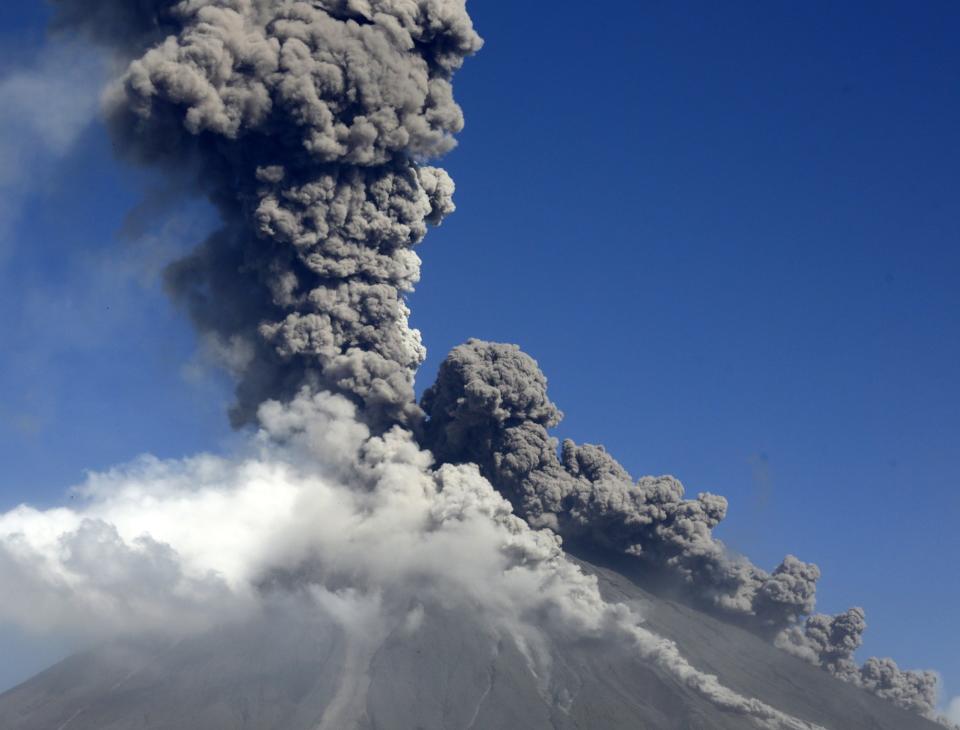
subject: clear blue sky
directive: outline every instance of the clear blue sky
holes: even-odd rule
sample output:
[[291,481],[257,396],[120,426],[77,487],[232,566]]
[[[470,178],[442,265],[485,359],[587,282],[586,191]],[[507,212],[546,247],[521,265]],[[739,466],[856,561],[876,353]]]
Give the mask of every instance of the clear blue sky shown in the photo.
[[[469,126],[446,165],[457,181],[459,211],[423,244],[424,280],[412,303],[431,354],[420,383],[427,385],[446,350],[470,336],[517,342],[538,358],[550,378],[553,398],[568,413],[560,434],[607,445],[635,474],[673,472],[692,490],[714,490],[732,501],[721,537],[768,568],[789,551],[821,565],[820,610],[865,606],[870,626],[864,651],[943,671],[947,696],[960,695],[960,489],[960,44],[960,4],[952,2],[605,2],[589,15],[583,2],[520,3],[474,0],[470,8],[488,45],[457,79]],[[141,242],[116,235],[147,178],[113,162],[104,130],[93,124],[68,147],[47,155],[16,180],[15,211],[0,241],[0,297],[4,351],[0,367],[0,510],[24,501],[53,505],[87,468],[103,468],[147,451],[169,457],[220,447],[231,436],[221,412],[229,396],[223,381],[196,366],[192,332],[164,298],[151,272],[172,251],[187,245],[211,223],[204,207],[178,204],[152,219]],[[36,0],[7,0],[0,8],[0,77],[33,63],[43,40],[44,11]],[[32,644],[0,630],[0,686],[45,660]]]

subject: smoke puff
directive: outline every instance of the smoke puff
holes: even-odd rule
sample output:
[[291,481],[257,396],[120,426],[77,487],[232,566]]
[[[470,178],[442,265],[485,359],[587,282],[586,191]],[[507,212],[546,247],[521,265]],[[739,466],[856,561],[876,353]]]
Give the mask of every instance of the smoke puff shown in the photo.
[[937,675],[932,672],[900,669],[892,659],[868,658],[861,667],[855,662],[854,653],[861,645],[867,625],[863,608],[855,607],[834,616],[819,614],[809,616],[803,626],[792,626],[775,639],[778,646],[815,664],[822,666],[839,678],[869,690],[903,708],[933,718],[938,686]]
[[426,355],[418,333],[409,327],[405,297],[419,279],[420,260],[411,249],[452,210],[453,183],[443,170],[422,163],[451,149],[464,118],[452,95],[451,76],[481,44],[461,0],[372,0],[368,2],[267,2],[236,0],[83,4],[59,0],[59,25],[78,27],[132,60],[106,95],[107,115],[121,152],[135,160],[181,171],[197,169],[197,182],[219,209],[225,225],[193,253],[170,267],[167,288],[185,306],[212,350],[246,354],[228,363],[238,382],[234,422],[254,421],[259,405],[269,399],[291,400],[302,387],[340,392],[363,406],[364,418],[384,430],[396,422],[415,426],[421,417],[413,396],[413,374]]
[[789,554],[774,571],[770,577],[761,584],[754,602],[754,609],[760,618],[773,625],[781,625],[792,620],[799,614],[809,614],[814,609],[816,602],[816,584],[820,577],[820,570],[816,565],[804,562]]
[[453,350],[440,367],[436,383],[423,395],[422,406],[429,417],[424,439],[440,461],[455,463],[477,462],[483,472],[532,525],[552,527],[563,535],[642,558],[653,565],[668,567],[691,583],[701,594],[725,609],[755,615],[763,625],[782,627],[813,609],[818,569],[789,555],[771,576],[742,558],[732,556],[711,532],[725,517],[728,502],[722,497],[704,492],[689,500],[681,483],[671,476],[645,477],[637,481],[602,447],[565,441],[558,457],[558,443],[548,432],[563,416],[547,395],[547,381],[534,360],[512,345],[471,340]]
[[832,672],[839,675],[848,675],[855,666],[852,661],[854,652],[862,645],[864,633],[867,627],[864,609],[855,607],[834,616],[819,614],[809,616],[804,625],[791,627],[777,637],[776,643],[783,648],[816,664],[826,667]]
[[902,671],[893,659],[872,657],[867,660],[860,669],[860,685],[906,709],[925,715],[932,714],[936,701],[939,681],[936,673],[928,671]]

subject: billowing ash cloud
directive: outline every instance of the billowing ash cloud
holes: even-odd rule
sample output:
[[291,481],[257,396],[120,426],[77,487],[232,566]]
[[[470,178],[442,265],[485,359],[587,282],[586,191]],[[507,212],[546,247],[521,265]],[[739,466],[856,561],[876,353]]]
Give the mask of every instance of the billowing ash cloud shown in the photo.
[[548,399],[546,379],[536,362],[514,345],[473,340],[454,349],[440,366],[436,383],[425,393],[421,404],[428,416],[424,440],[442,462],[475,463],[531,525],[550,528],[568,538],[630,555],[685,579],[694,595],[726,611],[748,617],[755,629],[774,638],[777,645],[904,708],[932,717],[938,682],[935,673],[900,670],[892,660],[871,658],[860,668],[852,656],[861,643],[866,624],[863,609],[855,608],[837,616],[813,615],[820,569],[790,555],[770,574],[741,557],[732,555],[711,533],[726,515],[726,499],[705,492],[687,500],[681,482],[670,476],[634,478],[600,445],[578,445],[567,439],[560,445],[548,432],[560,423],[562,412]]
[[936,673],[928,671],[901,670],[893,659],[872,657],[866,660],[860,669],[860,685],[904,708],[926,715],[932,714],[936,702],[938,687],[938,678]]
[[938,691],[938,679],[936,674],[928,671],[902,670],[891,658],[868,658],[862,666],[858,666],[853,653],[861,646],[867,625],[864,610],[858,606],[833,616],[817,614],[808,617],[804,625],[791,627],[776,638],[776,645],[825,668],[842,680],[861,686],[905,709],[933,717]]
[[726,516],[727,500],[707,492],[686,500],[683,484],[671,476],[633,478],[603,447],[564,441],[558,457],[558,443],[547,430],[559,424],[562,414],[547,396],[547,381],[534,360],[514,346],[473,340],[453,350],[440,367],[436,383],[425,393],[421,404],[429,416],[425,439],[440,460],[455,463],[475,463],[532,525],[549,527],[568,537],[639,557],[656,566],[666,566],[688,581],[697,594],[728,610],[751,614],[765,627],[783,627],[814,609],[817,567],[790,556],[770,575],[741,557],[733,556],[711,532]]
[[855,607],[834,616],[819,614],[809,616],[804,625],[791,627],[776,638],[776,644],[814,663],[825,667],[835,674],[845,676],[852,674],[856,668],[853,659],[854,652],[862,645],[864,633],[867,627],[864,609]]
[[132,60],[107,95],[107,114],[122,151],[133,159],[173,168],[198,170],[198,183],[218,208],[225,224],[191,255],[171,266],[167,278],[170,289],[217,351],[230,353],[229,363],[238,380],[235,422],[251,421],[259,404],[270,398],[290,399],[302,386],[346,394],[362,405],[365,419],[384,427],[392,423],[416,424],[421,416],[413,398],[413,375],[425,355],[418,332],[410,328],[404,297],[419,279],[420,260],[411,249],[452,210],[453,183],[445,171],[421,163],[451,149],[464,118],[452,95],[451,76],[481,44],[461,0],[394,0],[294,2],[235,0],[128,2],[58,0],[60,26],[73,24]]

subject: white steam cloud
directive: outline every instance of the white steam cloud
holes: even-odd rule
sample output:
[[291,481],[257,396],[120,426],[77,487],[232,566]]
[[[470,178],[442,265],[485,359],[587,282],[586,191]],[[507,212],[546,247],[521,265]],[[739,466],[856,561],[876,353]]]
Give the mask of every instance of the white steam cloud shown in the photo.
[[579,637],[619,641],[722,709],[751,718],[759,728],[803,728],[813,727],[732,691],[690,665],[671,642],[645,629],[639,616],[625,606],[602,600],[595,580],[566,559],[553,532],[530,528],[472,465],[433,467],[431,454],[420,449],[409,432],[398,427],[378,436],[356,419],[356,407],[340,395],[302,395],[287,406],[272,401],[260,408],[261,431],[235,459],[206,455],[171,462],[145,457],[125,467],[90,476],[76,492],[76,506],[41,511],[24,506],[0,516],[0,583],[13,588],[0,607],[0,619],[36,632],[94,636],[161,634],[183,636],[257,611],[276,592],[309,596],[319,613],[343,628],[352,642],[340,691],[323,726],[344,727],[362,687],[365,666],[388,633],[402,624],[415,631],[426,603],[465,611],[496,633],[512,638],[526,652],[531,671],[549,686],[551,642]]

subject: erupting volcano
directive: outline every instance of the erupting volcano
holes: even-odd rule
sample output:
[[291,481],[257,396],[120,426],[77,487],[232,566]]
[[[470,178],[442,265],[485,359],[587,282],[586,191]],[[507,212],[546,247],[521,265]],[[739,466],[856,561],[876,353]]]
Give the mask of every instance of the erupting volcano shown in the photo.
[[21,626],[83,624],[96,644],[0,697],[0,725],[7,730],[133,730],[142,728],[288,730],[371,728],[767,728],[869,730],[934,728],[935,674],[902,670],[890,659],[853,660],[867,622],[860,607],[833,617],[815,613],[818,567],[791,555],[768,571],[733,553],[711,532],[727,515],[727,499],[709,492],[690,496],[673,476],[634,477],[602,446],[555,438],[563,413],[550,399],[541,366],[516,346],[471,339],[453,350],[418,404],[413,379],[426,354],[405,300],[421,277],[416,245],[454,210],[452,178],[434,162],[452,149],[465,121],[452,93],[455,73],[482,45],[462,0],[56,0],[55,25],[105,48],[118,72],[103,96],[104,115],[121,158],[160,170],[214,204],[223,225],[164,272],[166,287],[237,382],[232,423],[250,437],[234,454],[167,461],[147,459],[89,478],[71,509],[20,508],[0,516],[0,575],[6,594],[0,618]]

